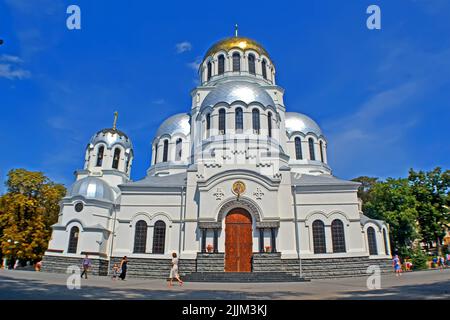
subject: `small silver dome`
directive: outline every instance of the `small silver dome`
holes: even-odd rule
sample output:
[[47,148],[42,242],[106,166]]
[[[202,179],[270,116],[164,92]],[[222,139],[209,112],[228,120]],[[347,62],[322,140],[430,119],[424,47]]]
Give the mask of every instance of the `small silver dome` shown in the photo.
[[119,130],[110,128],[112,129],[104,129],[96,133],[91,139],[90,144],[94,147],[97,143],[101,142],[105,143],[110,150],[114,145],[119,144],[123,146],[125,150],[132,149],[132,142],[126,134]]
[[94,177],[86,177],[75,182],[72,186],[69,193],[69,197],[78,196],[82,196],[88,199],[93,199],[114,202],[114,194],[111,187],[104,181],[98,178]]
[[156,138],[161,136],[165,134],[172,136],[177,133],[183,134],[187,137],[190,133],[190,118],[189,114],[184,113],[180,113],[172,116],[167,119],[162,123],[158,129],[156,134]]
[[322,132],[320,128],[316,122],[309,117],[303,114],[294,112],[286,112],[285,119],[285,125],[287,133],[290,137],[294,132],[300,132],[305,134],[309,133],[313,133],[318,136],[322,136]]
[[274,107],[275,103],[268,93],[258,84],[245,81],[231,81],[220,84],[207,95],[202,104],[201,109],[208,107],[213,107],[217,104],[223,102],[230,104],[237,101],[241,101],[248,105],[253,102],[261,103],[265,107],[270,106]]

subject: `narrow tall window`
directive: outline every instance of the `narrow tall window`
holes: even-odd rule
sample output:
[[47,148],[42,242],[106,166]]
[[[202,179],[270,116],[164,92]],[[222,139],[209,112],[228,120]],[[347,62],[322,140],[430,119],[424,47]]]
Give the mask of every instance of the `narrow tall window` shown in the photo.
[[297,137],[295,139],[295,149],[296,159],[299,160],[303,159],[302,154],[301,138]]
[[226,132],[226,118],[225,120],[226,114],[225,109],[220,109],[219,112],[219,134],[224,135]]
[[389,255],[388,237],[387,236],[386,229],[383,228],[383,235],[385,250],[385,254],[388,255]]
[[211,122],[211,116],[212,115],[208,114],[206,116],[206,137],[209,137],[210,136]]
[[136,223],[135,227],[134,248],[133,252],[136,253],[145,253],[146,250],[147,232],[148,227],[146,222],[142,220],[141,220]]
[[324,158],[323,147],[323,143],[324,142],[320,141],[320,150],[321,162],[324,162]]
[[158,152],[158,143],[156,143],[155,146],[155,151],[154,164],[158,163],[157,162]]
[[314,140],[311,138],[308,139],[309,145],[309,150],[310,156],[310,160],[315,160],[315,155],[314,144]]
[[272,114],[270,111],[268,114],[268,136],[271,137],[272,137]]
[[224,55],[220,55],[218,58],[218,74],[220,75],[224,74],[225,68],[225,59]]
[[180,137],[178,140],[177,138],[176,145],[176,159],[174,160],[179,161],[181,160],[182,152],[182,140]]
[[333,250],[334,253],[339,253],[346,252],[345,237],[344,230],[344,226],[342,221],[338,219],[337,219],[332,222],[331,227],[332,236]]
[[236,133],[242,133],[243,131],[243,112],[242,108],[236,108],[235,113],[235,127]]
[[249,69],[249,73],[254,74],[256,74],[255,61],[255,56],[252,54],[251,53],[248,57]]
[[165,242],[166,226],[165,222],[160,220],[155,223],[154,227],[153,242],[153,246],[152,253],[157,254],[164,254],[165,250]]
[[119,165],[121,150],[118,148],[116,148],[114,152],[112,168],[114,169],[118,169]]
[[265,58],[262,62],[262,74],[264,79],[267,79],[267,64]]
[[260,134],[260,113],[258,109],[253,109],[252,112],[252,116],[253,132],[256,134]]
[[367,230],[367,234],[369,250],[369,255],[377,255],[378,253],[376,239],[375,231],[373,227],[369,227]]
[[207,80],[209,81],[211,79],[212,73],[212,66],[211,62],[208,62],[207,65]]
[[313,237],[313,241],[314,253],[317,254],[326,253],[325,227],[324,224],[321,220],[315,220],[312,225]]
[[104,146],[100,146],[98,149],[97,161],[96,165],[97,167],[101,167],[103,162],[104,152]]
[[168,160],[168,140],[164,140],[163,153],[163,162],[167,162]]
[[233,57],[233,70],[234,72],[239,71],[240,71],[240,54],[236,52],[235,52],[232,57]]
[[68,251],[68,253],[72,253],[76,254],[77,252],[77,247],[79,235],[79,228],[75,226],[71,228],[70,233]]

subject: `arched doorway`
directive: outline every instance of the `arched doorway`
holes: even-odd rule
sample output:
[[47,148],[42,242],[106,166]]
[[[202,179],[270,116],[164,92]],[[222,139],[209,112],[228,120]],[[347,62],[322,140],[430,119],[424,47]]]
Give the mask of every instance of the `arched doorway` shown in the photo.
[[230,211],[226,217],[225,222],[226,225],[225,230],[225,272],[251,272],[252,246],[252,217],[245,209],[235,208]]

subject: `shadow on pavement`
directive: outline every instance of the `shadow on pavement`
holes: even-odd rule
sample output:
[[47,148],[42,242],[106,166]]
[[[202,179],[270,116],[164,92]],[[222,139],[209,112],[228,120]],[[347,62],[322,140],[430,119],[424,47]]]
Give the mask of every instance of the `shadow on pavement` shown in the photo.
[[154,299],[169,300],[173,299],[200,300],[242,300],[249,299],[254,300],[263,299],[272,300],[289,298],[302,299],[307,299],[307,293],[303,293],[287,291],[279,292],[255,292],[215,290],[194,290],[188,289],[174,285],[174,287],[166,290],[140,289],[136,289],[124,287],[114,287],[114,283],[111,283],[111,287],[100,287],[87,284],[83,281],[80,289],[69,290],[66,285],[56,284],[49,284],[40,280],[18,279],[6,276],[0,277],[0,300],[77,300],[82,299],[97,300],[101,299],[112,300],[132,299],[139,300]]

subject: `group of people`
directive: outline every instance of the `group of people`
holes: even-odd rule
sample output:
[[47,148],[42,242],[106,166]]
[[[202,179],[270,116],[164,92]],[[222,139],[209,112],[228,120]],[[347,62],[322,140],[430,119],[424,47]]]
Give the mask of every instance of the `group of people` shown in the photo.
[[450,266],[450,255],[448,252],[445,257],[443,256],[435,256],[432,260],[432,265],[433,267],[437,267],[442,270],[448,266]]
[[[126,277],[128,261],[127,256],[124,256],[119,264],[115,263],[112,268],[111,272],[113,281],[118,279],[118,278],[124,281]],[[173,284],[174,277],[178,282],[180,286],[183,285],[183,281],[180,278],[178,270],[178,261],[177,254],[173,252],[172,257],[171,265],[172,264],[169,276],[168,284],[170,288]],[[81,274],[81,278],[84,276],[87,280],[87,274],[92,264],[87,254],[82,262],[82,267],[83,271]]]
[[[393,259],[392,258],[392,262],[394,269],[394,270],[397,276],[401,274],[403,270],[408,271],[412,271],[412,269],[413,265],[411,261],[405,261],[403,265],[405,267],[403,268],[402,269],[402,264],[398,255],[395,255]],[[447,267],[450,267],[450,253],[448,253],[444,256],[435,256],[431,261],[431,266],[429,267],[437,267],[441,270]]]

